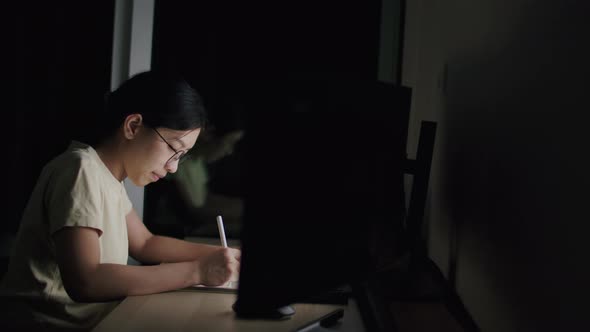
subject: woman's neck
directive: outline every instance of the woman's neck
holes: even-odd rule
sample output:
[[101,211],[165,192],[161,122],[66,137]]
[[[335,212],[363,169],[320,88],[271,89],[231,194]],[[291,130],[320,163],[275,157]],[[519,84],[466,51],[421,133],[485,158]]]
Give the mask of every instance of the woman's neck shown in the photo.
[[123,163],[120,157],[120,147],[115,140],[108,140],[97,145],[95,150],[102,161],[118,181],[122,181],[125,179],[126,175]]

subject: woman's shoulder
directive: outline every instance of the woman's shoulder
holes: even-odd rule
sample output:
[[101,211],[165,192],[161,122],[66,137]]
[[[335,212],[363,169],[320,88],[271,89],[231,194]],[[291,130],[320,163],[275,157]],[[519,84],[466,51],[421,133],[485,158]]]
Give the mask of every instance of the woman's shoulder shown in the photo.
[[62,152],[47,163],[46,168],[50,168],[59,169],[76,167],[77,168],[81,166],[85,161],[89,159],[89,155],[83,146],[75,145],[77,144],[71,143],[66,150]]
[[44,168],[44,172],[53,175],[52,177],[61,177],[65,176],[70,177],[77,177],[81,174],[96,174],[96,171],[100,166],[97,161],[98,156],[92,147],[83,143],[73,141],[67,149],[48,163]]

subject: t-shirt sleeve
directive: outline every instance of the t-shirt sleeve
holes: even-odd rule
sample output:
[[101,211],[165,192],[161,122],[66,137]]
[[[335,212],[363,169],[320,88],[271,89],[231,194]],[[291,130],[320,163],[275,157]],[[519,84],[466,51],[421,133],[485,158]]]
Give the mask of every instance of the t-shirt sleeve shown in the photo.
[[49,186],[45,194],[45,201],[50,233],[51,234],[66,226],[71,226],[90,227],[98,230],[102,235],[103,229],[102,221],[103,219],[103,205],[104,201],[99,178],[84,161],[79,161],[70,166],[56,170],[50,180]]

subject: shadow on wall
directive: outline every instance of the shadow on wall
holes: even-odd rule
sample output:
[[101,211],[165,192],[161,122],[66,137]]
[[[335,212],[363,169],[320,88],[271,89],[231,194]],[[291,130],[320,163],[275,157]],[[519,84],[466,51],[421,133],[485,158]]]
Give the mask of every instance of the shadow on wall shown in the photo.
[[[522,14],[505,40],[493,39],[482,48],[449,57],[447,89],[444,120],[447,124],[445,173],[446,204],[454,214],[456,251],[452,255],[456,264],[451,272],[456,274],[457,290],[482,329],[510,331],[589,330],[584,307],[589,294],[590,267],[587,263],[590,229],[588,204],[590,180],[589,128],[590,50],[586,31],[590,30],[587,14],[590,6],[573,1],[557,2],[545,1],[546,5],[532,2],[521,8]],[[507,23],[498,18],[498,31]]]

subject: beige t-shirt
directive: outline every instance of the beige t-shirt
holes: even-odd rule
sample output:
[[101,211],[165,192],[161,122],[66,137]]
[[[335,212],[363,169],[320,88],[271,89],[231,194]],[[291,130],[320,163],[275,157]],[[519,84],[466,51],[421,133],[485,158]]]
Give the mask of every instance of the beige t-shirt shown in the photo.
[[99,230],[100,263],[127,264],[128,254],[128,240],[126,224],[126,215],[131,211],[132,206],[122,183],[115,178],[92,147],[78,142],[72,142],[66,151],[54,159],[44,167],[23,214],[19,230],[14,245],[9,268],[0,286],[0,299],[11,313],[9,319],[18,322],[33,322],[51,327],[88,329],[95,326],[118,302],[96,303],[76,303],[66,294],[56,259],[56,253],[52,235],[63,227],[80,226],[89,227]]

